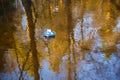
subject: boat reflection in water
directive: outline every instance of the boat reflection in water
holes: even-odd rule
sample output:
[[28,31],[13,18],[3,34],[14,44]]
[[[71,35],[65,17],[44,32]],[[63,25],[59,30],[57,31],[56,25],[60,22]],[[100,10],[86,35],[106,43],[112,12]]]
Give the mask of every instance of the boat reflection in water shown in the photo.
[[56,33],[53,31],[51,31],[51,29],[47,29],[46,32],[45,30],[43,35],[46,40],[52,40],[50,39],[55,38]]

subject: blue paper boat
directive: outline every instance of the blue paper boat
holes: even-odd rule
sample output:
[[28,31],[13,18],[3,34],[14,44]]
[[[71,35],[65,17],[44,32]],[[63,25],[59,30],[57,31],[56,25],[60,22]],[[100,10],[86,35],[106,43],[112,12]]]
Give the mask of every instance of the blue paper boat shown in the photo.
[[54,38],[55,36],[55,32],[54,32],[49,29],[47,29],[44,33],[44,37],[47,38]]

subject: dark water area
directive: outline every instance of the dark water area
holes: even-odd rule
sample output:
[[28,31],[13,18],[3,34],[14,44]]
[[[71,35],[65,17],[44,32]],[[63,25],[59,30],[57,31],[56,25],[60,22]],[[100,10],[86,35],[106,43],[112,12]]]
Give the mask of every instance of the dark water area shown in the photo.
[[[50,0],[49,2],[46,0],[38,0],[37,4],[34,0],[33,0],[32,11],[32,18],[34,23],[35,29],[33,28],[32,30],[29,26],[29,17],[25,11],[26,11],[23,5],[21,0],[10,0],[12,1],[6,0],[1,0],[0,3],[0,80],[35,80],[35,76],[37,72],[34,72],[35,68],[39,68],[38,72],[41,80],[120,80],[120,7],[120,1],[116,0],[112,1],[112,0],[82,0]],[[50,29],[56,33],[55,37],[51,39],[44,39],[44,32],[48,29]],[[35,49],[37,50],[36,54],[38,59],[35,59],[33,53]],[[36,39],[31,38],[31,35],[33,29],[34,29],[36,34],[32,36]],[[37,67],[33,65],[35,65],[35,60],[39,62]],[[31,46],[32,42],[36,41],[35,42],[35,47]],[[34,13],[34,7],[36,11]]]

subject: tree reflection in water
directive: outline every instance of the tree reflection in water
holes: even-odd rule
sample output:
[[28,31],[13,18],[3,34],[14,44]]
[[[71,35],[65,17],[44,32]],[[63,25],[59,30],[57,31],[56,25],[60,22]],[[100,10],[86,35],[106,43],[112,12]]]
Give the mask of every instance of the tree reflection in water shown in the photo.
[[[8,53],[8,55],[10,58],[9,54],[10,56],[8,49],[13,48],[14,38],[13,39],[14,35],[14,34],[16,30],[15,26],[16,22],[15,17],[15,7],[11,4],[13,4],[14,0],[11,0],[11,2],[7,1],[5,1],[1,0],[0,3],[0,73],[2,70],[2,72],[6,71],[4,70],[5,68],[5,64],[6,65],[8,65],[9,62],[7,62],[8,60],[6,58]],[[10,64],[9,67],[10,65],[9,69],[13,67],[12,64],[13,64],[10,60],[11,67]],[[9,15],[8,13],[9,11]],[[6,66],[7,68],[8,66]],[[8,69],[7,71],[9,71]]]
[[[74,80],[120,80],[120,36],[120,25],[119,14],[120,10],[119,8],[120,4],[119,0],[105,0],[107,1],[101,0],[94,0],[96,1],[88,0],[73,0],[69,3],[70,0],[54,0],[50,1],[42,0],[33,1],[30,9],[32,10],[33,15],[32,15],[35,28],[35,35],[31,37],[35,38],[34,42],[36,45],[38,59],[40,64],[39,69],[40,80]],[[20,63],[12,66],[19,65],[19,69],[21,69],[23,73],[23,78],[29,80],[33,80],[35,75],[34,76],[33,70],[35,67],[32,63],[36,63],[32,58],[32,54],[30,50],[30,41],[32,41],[29,35],[30,29],[30,25],[25,25],[17,23],[14,19],[17,19],[13,15],[16,13],[12,10],[8,15],[6,10],[4,10],[7,6],[3,5],[0,5],[0,38],[1,36],[0,43],[0,57],[1,55],[0,62],[0,71],[3,72],[5,61],[8,65],[8,59],[12,63],[10,56],[14,56],[14,61],[18,56],[18,60],[15,60]],[[56,37],[48,42],[43,40],[42,34],[46,28],[51,29],[56,32]],[[19,76],[19,70],[17,69],[8,70],[13,71],[11,75],[7,74],[0,73],[0,79],[7,80],[11,79],[16,80]],[[18,3],[18,11],[20,11],[19,16],[25,15],[26,13],[20,10],[20,3]],[[24,16],[25,21],[27,21],[26,16],[28,19],[28,15]],[[1,0],[1,4],[6,1],[10,2],[6,0]],[[18,16],[17,20],[20,22],[22,21]],[[16,50],[17,56],[15,54],[14,50]],[[9,79],[5,77],[9,75]],[[16,44],[16,48],[12,50],[15,46]],[[24,68],[20,68],[24,65]],[[19,25],[17,27],[14,25]],[[57,8],[57,11],[54,10]],[[22,29],[22,25],[24,26]],[[18,75],[15,77],[13,76]]]

